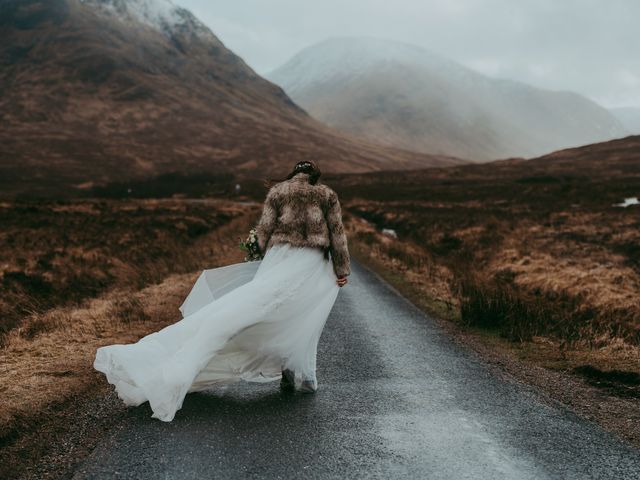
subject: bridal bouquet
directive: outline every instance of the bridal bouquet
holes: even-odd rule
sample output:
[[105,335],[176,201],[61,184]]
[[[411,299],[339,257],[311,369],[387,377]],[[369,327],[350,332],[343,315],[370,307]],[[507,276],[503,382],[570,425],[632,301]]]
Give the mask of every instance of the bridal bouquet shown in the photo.
[[262,259],[262,254],[261,254],[258,242],[256,230],[255,229],[251,229],[248,236],[245,240],[240,242],[240,249],[248,253],[247,254],[244,259],[245,262],[253,261],[257,261]]

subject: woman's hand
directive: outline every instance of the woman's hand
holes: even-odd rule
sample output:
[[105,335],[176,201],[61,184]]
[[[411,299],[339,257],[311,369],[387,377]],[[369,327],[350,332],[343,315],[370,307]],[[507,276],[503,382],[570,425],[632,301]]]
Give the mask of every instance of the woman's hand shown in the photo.
[[342,287],[348,283],[347,277],[345,276],[341,276],[337,278],[336,282],[339,287]]

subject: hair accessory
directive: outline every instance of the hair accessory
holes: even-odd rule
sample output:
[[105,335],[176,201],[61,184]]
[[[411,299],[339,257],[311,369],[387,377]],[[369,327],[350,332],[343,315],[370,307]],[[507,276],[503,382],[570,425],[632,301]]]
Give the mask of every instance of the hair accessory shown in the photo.
[[295,166],[295,170],[303,170],[307,169],[312,168],[312,164],[311,163],[307,161],[302,161],[304,162],[300,162]]

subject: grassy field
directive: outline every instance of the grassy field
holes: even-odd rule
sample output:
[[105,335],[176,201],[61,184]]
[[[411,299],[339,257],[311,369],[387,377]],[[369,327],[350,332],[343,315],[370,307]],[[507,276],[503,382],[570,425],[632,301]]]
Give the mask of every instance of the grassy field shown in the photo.
[[[595,368],[630,372],[630,381],[640,386],[640,218],[638,205],[625,208],[615,206],[625,198],[640,195],[640,150],[637,136],[628,152],[626,143],[587,155],[581,150],[553,161],[546,158],[529,162],[507,161],[489,165],[411,172],[336,177],[330,180],[341,195],[346,210],[353,215],[351,238],[367,255],[376,257],[419,289],[439,315],[448,316],[469,327],[494,332],[514,342],[550,342],[561,356],[577,349],[599,353],[598,359],[591,355]],[[381,235],[383,229],[394,230],[397,239],[391,235]]]
[[[462,320],[473,325],[501,329],[505,335],[514,340],[526,340],[535,335],[548,334],[571,343],[581,342],[596,347],[618,341],[633,345],[640,345],[640,306],[637,301],[640,290],[640,275],[634,246],[640,240],[638,218],[630,212],[550,212],[539,219],[530,214],[515,218],[508,211],[464,204],[442,206],[416,202],[381,203],[368,201],[356,201],[349,204],[349,211],[382,228],[394,229],[401,240],[390,247],[390,255],[412,268],[423,268],[440,271],[435,273],[448,283],[452,301],[459,306]],[[417,250],[403,248],[403,241],[412,243]]]
[[5,203],[0,204],[0,342],[4,341],[6,332],[21,324],[25,336],[38,334],[38,324],[24,320],[32,316],[37,316],[54,307],[71,306],[116,287],[137,290],[149,284],[160,280],[170,273],[193,271],[202,265],[202,259],[211,254],[215,245],[202,245],[194,250],[201,239],[243,212],[240,208],[218,202],[168,200],[97,200],[57,202]]
[[0,477],[7,478],[37,459],[68,425],[54,421],[56,417],[63,418],[70,402],[108,391],[104,378],[91,369],[96,347],[108,344],[130,342],[179,319],[178,308],[201,270],[243,260],[237,244],[255,221],[258,206],[221,200],[148,199],[144,200],[93,200],[58,202],[4,203],[0,205],[2,228],[0,239],[2,344],[0,351],[0,389],[3,399],[0,409]]

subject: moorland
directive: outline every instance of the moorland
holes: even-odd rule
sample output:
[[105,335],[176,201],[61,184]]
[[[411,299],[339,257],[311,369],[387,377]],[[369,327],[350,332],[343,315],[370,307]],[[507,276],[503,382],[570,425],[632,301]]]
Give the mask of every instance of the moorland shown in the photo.
[[146,198],[95,198],[70,200],[7,201],[0,204],[0,388],[3,400],[0,410],[0,477],[8,478],[28,467],[81,420],[76,410],[80,401],[106,395],[110,388],[91,368],[95,349],[106,344],[132,342],[181,318],[178,309],[200,270],[242,260],[238,244],[259,211],[255,203],[214,199]]
[[337,176],[332,181],[341,194],[346,210],[356,218],[351,223],[352,241],[369,261],[375,257],[394,269],[426,299],[434,312],[468,327],[485,329],[516,343],[537,342],[545,346],[544,364],[556,368],[581,368],[586,362],[597,371],[614,371],[622,381],[618,394],[640,396],[640,305],[637,300],[640,289],[640,219],[637,206],[620,206],[625,198],[636,197],[640,191],[640,137],[630,138],[559,152],[532,160],[511,159],[490,164],[407,172]]

